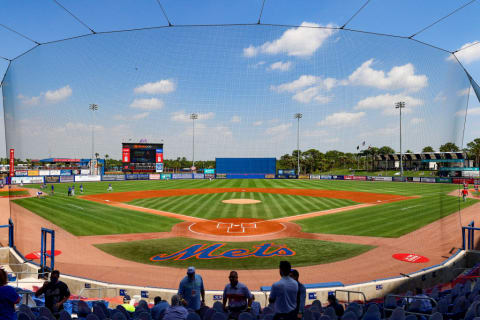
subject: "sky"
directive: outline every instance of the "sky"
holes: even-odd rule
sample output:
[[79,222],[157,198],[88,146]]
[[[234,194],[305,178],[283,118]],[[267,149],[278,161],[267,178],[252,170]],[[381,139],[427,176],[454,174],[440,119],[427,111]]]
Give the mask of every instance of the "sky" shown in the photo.
[[[165,158],[192,157],[193,124],[195,128],[195,158],[205,160],[220,157],[279,157],[296,149],[298,124],[301,149],[337,150],[354,153],[359,145],[390,146],[399,151],[399,114],[393,103],[405,100],[406,108],[402,110],[402,147],[417,152],[429,144],[435,148],[448,141],[462,145],[480,136],[480,107],[462,67],[449,52],[478,42],[480,3],[474,2],[450,17],[415,36],[414,40],[371,33],[411,36],[468,1],[370,1],[361,12],[349,21],[364,1],[265,1],[260,25],[232,25],[237,24],[256,24],[263,4],[260,0],[194,2],[166,0],[160,1],[173,27],[155,28],[169,25],[156,1],[69,1],[58,1],[80,19],[81,24],[52,1],[5,1],[0,12],[0,23],[43,45],[36,47],[35,43],[0,27],[0,56],[13,60],[7,72],[8,62],[0,58],[0,72],[4,74],[2,107],[6,127],[6,139],[1,136],[5,129],[0,126],[0,154],[12,146],[20,158],[70,157],[90,158],[94,131],[94,152],[120,159],[122,141],[165,142]],[[456,56],[476,81],[480,80],[480,44],[457,52]],[[144,28],[152,29],[98,34],[80,37],[90,32],[89,28],[99,32]],[[87,107],[93,102],[100,106],[95,114]],[[188,116],[192,113],[199,114],[195,124]],[[294,116],[295,112],[303,115],[298,123]],[[348,21],[347,30],[337,30]]]

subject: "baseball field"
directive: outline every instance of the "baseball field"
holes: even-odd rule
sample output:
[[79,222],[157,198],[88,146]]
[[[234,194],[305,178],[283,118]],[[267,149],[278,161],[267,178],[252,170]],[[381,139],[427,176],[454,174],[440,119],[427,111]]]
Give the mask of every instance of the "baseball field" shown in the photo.
[[[184,268],[189,265],[211,269],[274,269],[286,257],[296,266],[318,265],[352,258],[375,248],[375,244],[361,239],[397,239],[476,203],[476,199],[469,199],[465,202],[450,194],[459,188],[455,185],[381,182],[317,180],[173,180],[165,181],[83,182],[83,193],[80,193],[80,183],[55,184],[54,193],[39,199],[35,197],[12,200],[13,202],[47,220],[76,237],[84,239],[97,248],[117,258],[145,264]],[[76,196],[67,196],[67,188],[75,185]],[[40,189],[40,185],[32,185],[28,188]],[[50,184],[45,191],[50,194]],[[110,183],[113,190],[107,191]]]

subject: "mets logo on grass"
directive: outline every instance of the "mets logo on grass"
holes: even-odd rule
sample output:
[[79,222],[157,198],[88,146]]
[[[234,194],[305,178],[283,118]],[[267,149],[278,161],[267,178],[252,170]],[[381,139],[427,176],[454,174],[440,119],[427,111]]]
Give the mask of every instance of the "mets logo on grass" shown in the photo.
[[251,257],[260,258],[265,258],[279,256],[292,256],[296,254],[296,252],[285,245],[278,245],[271,243],[265,243],[258,245],[254,245],[252,250],[242,248],[223,251],[220,249],[227,244],[223,243],[216,243],[211,245],[203,244],[195,244],[171,254],[160,254],[150,258],[151,261],[159,261],[174,260],[181,261],[193,258],[200,259],[218,259],[223,258],[232,259],[247,258]]

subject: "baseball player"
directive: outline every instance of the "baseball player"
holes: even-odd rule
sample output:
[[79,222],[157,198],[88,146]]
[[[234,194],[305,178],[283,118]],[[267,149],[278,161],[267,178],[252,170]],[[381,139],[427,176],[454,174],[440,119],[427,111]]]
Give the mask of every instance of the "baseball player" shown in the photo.
[[467,189],[463,189],[461,193],[462,193],[463,201],[466,202],[468,194],[468,190]]

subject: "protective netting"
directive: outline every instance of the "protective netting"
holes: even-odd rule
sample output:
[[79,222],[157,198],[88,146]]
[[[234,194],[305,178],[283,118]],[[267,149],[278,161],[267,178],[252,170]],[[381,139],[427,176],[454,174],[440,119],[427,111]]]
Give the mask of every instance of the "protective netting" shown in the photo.
[[[121,159],[121,142],[133,141],[164,142],[164,158],[192,157],[192,127],[195,126],[195,160],[213,160],[217,157],[280,157],[295,150],[297,145],[297,113],[301,113],[299,136],[301,150],[316,149],[322,152],[333,150],[356,153],[366,148],[388,146],[399,152],[399,112],[394,103],[406,102],[402,114],[402,149],[419,153],[427,145],[436,149],[449,141],[461,147],[470,83],[462,67],[450,53],[409,39],[344,30],[304,23],[301,27],[259,25],[170,27],[145,30],[99,34],[42,45],[11,62],[3,86],[7,149],[14,147],[16,158],[40,159],[53,157],[90,158],[92,148],[91,135],[93,126],[95,137],[94,151],[115,159]],[[125,283],[148,285],[148,272],[130,277],[137,269],[118,260],[85,260],[80,253],[77,258],[59,259],[58,263],[69,273],[78,274],[112,282],[112,268],[116,268]],[[433,212],[424,225],[438,220],[460,208],[460,202],[445,195],[453,190],[449,185],[429,186],[411,183],[411,191],[401,190],[393,183],[384,187],[383,193],[428,197]],[[399,237],[417,229],[394,233],[362,234],[371,237],[358,243],[390,247],[380,253],[389,257],[396,252],[423,252],[425,242],[418,232],[403,245]],[[459,235],[461,225],[470,222],[455,213],[452,220],[440,222],[432,233],[432,242],[444,238],[443,227],[455,225]],[[354,278],[354,273],[345,268],[346,283],[376,278],[377,274],[365,275],[369,269],[380,265],[377,260],[362,261],[363,278]],[[27,210],[15,204],[11,214],[18,230],[36,232],[22,217]],[[38,249],[37,240],[17,233],[22,251]],[[439,263],[441,254],[447,254],[455,240],[438,243],[432,263]],[[63,240],[70,244],[69,251],[82,252],[82,243],[69,233]],[[310,273],[305,282],[328,281],[328,272]],[[346,188],[350,191],[379,191],[368,186],[366,181]],[[83,223],[81,203],[69,202],[69,210],[80,210],[74,222]],[[346,219],[344,228],[335,232],[340,235],[358,235],[347,228],[352,221]],[[249,277],[261,285],[266,273],[252,272]],[[270,182],[240,182],[242,187],[262,187]],[[415,208],[425,204],[413,204],[397,211],[406,216]],[[185,273],[178,268],[168,280],[176,283]],[[328,188],[308,180],[302,187]],[[57,228],[55,217],[45,214],[52,228]],[[415,270],[398,264],[395,273]],[[294,182],[281,182],[280,187],[298,188]],[[399,220],[383,221],[386,231]],[[100,107],[95,116],[88,106],[93,103]],[[51,208],[62,220],[62,206]],[[248,262],[238,262],[238,268],[248,268]],[[29,210],[46,212],[30,204]],[[194,123],[190,116],[193,112],[198,116]],[[84,230],[73,235],[89,235]],[[218,282],[218,276],[212,272],[210,276]],[[361,218],[367,225],[370,218]],[[215,186],[230,186],[224,182]],[[289,205],[293,211],[297,205]]]

